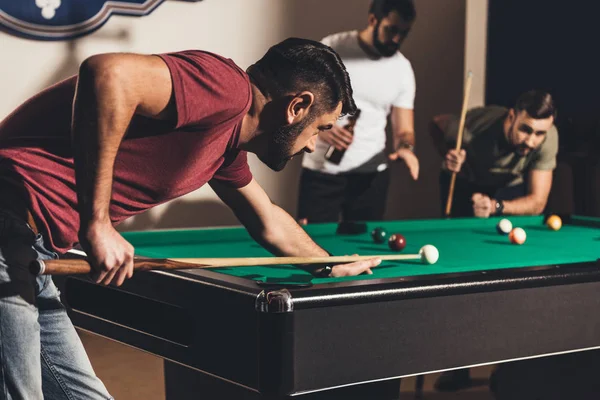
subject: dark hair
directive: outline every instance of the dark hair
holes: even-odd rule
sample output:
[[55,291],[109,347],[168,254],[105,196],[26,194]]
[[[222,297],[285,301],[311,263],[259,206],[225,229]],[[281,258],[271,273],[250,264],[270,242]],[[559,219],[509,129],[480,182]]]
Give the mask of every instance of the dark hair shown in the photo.
[[248,68],[248,73],[258,87],[265,95],[275,98],[297,93],[306,90],[315,94],[315,110],[329,112],[335,109],[341,101],[342,105],[342,115],[353,114],[356,110],[350,78],[340,57],[333,49],[319,42],[307,39],[295,38],[288,38],[270,48],[262,58]]
[[551,117],[556,117],[556,108],[552,96],[547,92],[539,90],[530,90],[520,95],[515,104],[514,108],[516,112],[526,111],[528,115],[535,119],[545,119]]
[[390,12],[395,11],[407,22],[413,22],[416,18],[416,11],[413,0],[373,0],[369,9],[369,13],[374,15],[377,20],[380,20],[388,16]]

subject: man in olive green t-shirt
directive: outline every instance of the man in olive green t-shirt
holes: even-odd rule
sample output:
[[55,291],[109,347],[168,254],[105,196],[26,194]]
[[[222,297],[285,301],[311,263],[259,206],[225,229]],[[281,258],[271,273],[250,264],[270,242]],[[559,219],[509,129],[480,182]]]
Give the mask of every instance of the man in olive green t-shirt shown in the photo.
[[558,148],[558,132],[554,124],[556,112],[551,95],[545,92],[533,90],[522,94],[511,109],[498,106],[479,107],[469,110],[466,115],[461,150],[456,152],[455,146],[460,118],[450,115],[437,116],[434,120],[438,148],[445,156],[440,177],[442,206],[445,210],[451,172],[457,172],[457,176],[452,204],[451,216],[467,216],[488,217],[492,215],[530,215],[543,213],[552,184],[552,174],[555,167]]
[[[452,217],[478,216],[539,214],[543,212],[550,192],[558,147],[558,133],[554,123],[556,112],[551,95],[541,91],[529,91],[520,96],[512,109],[496,106],[479,107],[469,110],[466,115],[461,150],[455,151],[459,122],[459,117],[445,114],[435,118],[432,133],[440,153],[445,156],[440,177],[440,186],[443,212],[446,205],[451,173],[457,172],[451,212]],[[435,389],[442,391],[455,391],[471,385],[469,369],[460,369],[443,373],[435,383]]]

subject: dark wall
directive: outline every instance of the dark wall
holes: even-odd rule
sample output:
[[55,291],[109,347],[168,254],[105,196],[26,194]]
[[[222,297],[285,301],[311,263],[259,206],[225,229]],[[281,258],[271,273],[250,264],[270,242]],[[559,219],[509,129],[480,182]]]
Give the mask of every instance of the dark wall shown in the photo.
[[545,0],[489,0],[487,91],[487,102],[510,104],[519,92],[533,87],[551,90],[556,97],[562,111],[567,114],[598,105],[600,60],[598,50],[600,2],[581,0],[565,2],[552,2]]
[[560,140],[559,168],[568,168],[570,172],[557,171],[553,192],[571,189],[575,212],[600,216],[600,190],[598,186],[600,134],[600,58],[598,49],[600,2],[584,0],[553,2],[545,0],[489,0],[488,40],[486,86],[486,103],[510,106],[521,92],[534,88],[548,90],[554,96],[558,109],[557,124]]

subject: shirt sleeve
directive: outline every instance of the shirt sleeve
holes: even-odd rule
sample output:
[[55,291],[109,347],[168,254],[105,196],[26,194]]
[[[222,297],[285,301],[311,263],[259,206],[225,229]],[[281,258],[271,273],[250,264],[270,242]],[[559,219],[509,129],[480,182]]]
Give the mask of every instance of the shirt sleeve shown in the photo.
[[401,76],[401,86],[402,88],[395,99],[392,103],[394,107],[406,109],[414,109],[414,104],[416,89],[416,82],[414,72],[410,63],[411,62],[406,61],[406,67],[400,72]]
[[213,176],[211,180],[217,181],[233,188],[240,188],[244,187],[250,183],[253,177],[248,164],[247,157],[247,151],[233,151],[226,155],[224,163]]
[[536,170],[552,170],[556,168],[556,158],[558,151],[558,131],[554,125],[547,134],[547,136],[545,140],[542,144],[538,153],[532,161],[531,169]]
[[239,117],[245,110],[251,99],[250,83],[246,74],[230,60],[208,52],[193,50],[157,55],[164,60],[170,70],[177,113],[176,129],[187,127],[213,127]]
[[325,44],[326,45],[331,47],[332,45],[332,43],[331,36],[327,36],[321,39],[321,43]]
[[[453,115],[448,115],[447,125],[444,131],[444,137],[446,145],[450,148],[455,148],[458,137],[458,133],[460,122],[459,116]],[[462,139],[461,148],[467,147],[471,135],[469,124],[468,112],[463,129],[463,135]]]

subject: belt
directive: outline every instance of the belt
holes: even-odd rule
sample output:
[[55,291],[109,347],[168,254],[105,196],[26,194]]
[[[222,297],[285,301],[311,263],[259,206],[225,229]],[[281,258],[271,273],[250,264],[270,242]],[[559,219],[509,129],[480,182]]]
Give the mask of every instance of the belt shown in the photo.
[[40,231],[31,212],[22,199],[14,198],[8,199],[8,195],[4,198],[0,199],[0,208],[3,208],[9,211],[27,223],[31,229],[36,235],[40,233]]
[[37,235],[40,233],[34,218],[30,211],[27,208],[26,213],[26,221],[27,223],[30,227],[33,232]]

